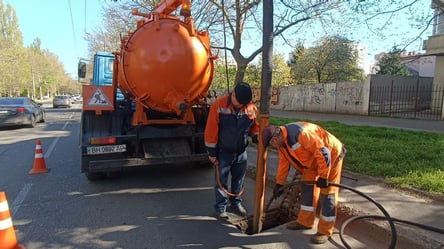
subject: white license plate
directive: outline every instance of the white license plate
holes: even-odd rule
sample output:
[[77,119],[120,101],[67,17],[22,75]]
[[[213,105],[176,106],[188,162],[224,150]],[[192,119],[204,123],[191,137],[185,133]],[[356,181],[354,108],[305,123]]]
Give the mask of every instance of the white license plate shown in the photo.
[[116,145],[98,146],[93,146],[87,147],[87,154],[91,155],[94,154],[103,154],[114,153],[125,152],[126,150],[126,145],[124,144],[120,145]]
[[0,110],[0,114],[7,114],[9,112],[5,110],[2,110],[1,112]]

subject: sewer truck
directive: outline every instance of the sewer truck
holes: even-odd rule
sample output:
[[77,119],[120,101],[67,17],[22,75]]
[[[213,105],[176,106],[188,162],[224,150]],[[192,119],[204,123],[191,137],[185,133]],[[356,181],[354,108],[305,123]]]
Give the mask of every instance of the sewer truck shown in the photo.
[[163,0],[149,13],[142,13],[137,10],[132,10],[132,14],[140,18],[136,24],[137,28],[121,38],[120,50],[112,52],[97,52],[94,56],[91,74],[91,63],[82,60],[78,63],[78,79],[86,79],[86,75],[91,75],[91,81],[83,85],[83,103],[81,115],[80,142],[81,158],[81,171],[90,181],[117,174],[130,167],[148,167],[152,165],[191,164],[209,164],[204,139],[204,131],[209,109],[208,92],[214,73],[214,61],[217,56],[213,55],[210,48],[210,40],[208,31],[196,31],[191,13],[190,1]]

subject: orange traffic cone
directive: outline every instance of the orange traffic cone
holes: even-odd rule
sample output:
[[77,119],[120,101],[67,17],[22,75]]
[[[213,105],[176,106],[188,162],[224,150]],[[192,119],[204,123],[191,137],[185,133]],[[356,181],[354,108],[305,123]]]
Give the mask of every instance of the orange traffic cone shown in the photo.
[[22,245],[18,244],[15,232],[10,214],[8,205],[5,192],[0,192],[0,249],[24,249],[26,248]]
[[37,140],[36,145],[35,154],[35,158],[33,167],[29,172],[29,174],[48,173],[48,168],[47,170],[45,160],[44,158],[40,140]]

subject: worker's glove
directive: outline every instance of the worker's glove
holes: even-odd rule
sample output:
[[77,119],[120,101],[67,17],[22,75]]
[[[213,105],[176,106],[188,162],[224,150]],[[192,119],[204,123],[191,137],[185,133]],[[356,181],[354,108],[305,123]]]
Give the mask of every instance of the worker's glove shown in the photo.
[[276,184],[274,188],[273,193],[274,199],[276,199],[282,195],[284,191],[284,189],[283,185],[279,184]]
[[327,188],[329,184],[327,179],[325,178],[318,178],[318,179],[316,183],[317,187],[322,188]]
[[258,135],[256,134],[252,136],[252,141],[253,143],[258,144]]

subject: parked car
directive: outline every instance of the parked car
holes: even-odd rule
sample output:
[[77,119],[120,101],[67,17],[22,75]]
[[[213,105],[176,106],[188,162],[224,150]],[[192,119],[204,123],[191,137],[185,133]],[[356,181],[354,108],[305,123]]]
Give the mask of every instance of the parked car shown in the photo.
[[80,101],[81,99],[81,95],[79,94],[73,94],[75,95],[71,95],[71,99],[75,101]]
[[31,127],[35,127],[36,123],[45,121],[45,112],[41,104],[36,102],[30,98],[26,97],[0,97],[0,126],[8,126],[25,125]]
[[58,95],[54,97],[53,102],[53,108],[64,107],[70,108],[72,103],[71,97],[68,95]]

